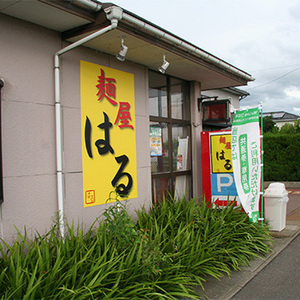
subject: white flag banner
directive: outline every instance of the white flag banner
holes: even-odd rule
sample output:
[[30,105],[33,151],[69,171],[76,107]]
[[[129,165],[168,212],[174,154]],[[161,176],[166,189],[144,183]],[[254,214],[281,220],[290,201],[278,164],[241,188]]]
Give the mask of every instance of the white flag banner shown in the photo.
[[236,112],[232,125],[232,141],[231,145],[232,157],[232,163],[235,182],[240,201],[244,209],[252,222],[257,222],[259,218],[259,206],[261,179],[260,132],[259,123],[259,118],[260,112],[258,108],[255,108]]

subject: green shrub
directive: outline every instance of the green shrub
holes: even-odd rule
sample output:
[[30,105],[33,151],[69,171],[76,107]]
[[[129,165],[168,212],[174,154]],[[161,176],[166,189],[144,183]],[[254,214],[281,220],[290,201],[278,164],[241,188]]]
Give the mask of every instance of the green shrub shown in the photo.
[[209,208],[204,204],[193,200],[187,201],[183,199],[179,201],[162,201],[158,207],[153,207],[148,213],[144,209],[138,212],[138,220],[136,225],[126,212],[126,207],[119,202],[105,211],[103,221],[97,220],[85,235],[82,228],[69,225],[64,240],[57,236],[56,224],[45,236],[37,235],[34,240],[29,240],[26,235],[20,235],[12,246],[3,241],[0,245],[1,256],[0,265],[0,299],[176,299],[180,298],[199,299],[193,287],[201,284],[208,276],[219,277],[225,272],[229,274],[231,270],[249,263],[250,259],[258,255],[267,253],[271,247],[271,240],[267,227],[250,223],[246,214],[239,209],[228,207],[221,210]]
[[275,134],[268,133],[264,135],[264,181],[299,181],[300,175],[300,158],[299,154],[300,144],[300,134],[283,134],[279,133]]
[[181,265],[189,275],[202,280],[204,276],[220,277],[223,272],[229,274],[231,269],[237,269],[242,265],[249,263],[249,260],[259,253],[267,253],[270,248],[268,241],[270,241],[270,237],[267,229],[259,224],[250,223],[247,215],[239,209],[232,206],[227,207],[223,209],[212,209],[202,203],[198,203],[195,200],[187,201],[183,200],[179,201],[163,201],[159,207],[153,207],[149,212],[143,211],[139,213],[138,224],[140,228],[148,228],[151,239],[157,241],[161,246],[162,253],[167,253],[172,259],[174,263]]

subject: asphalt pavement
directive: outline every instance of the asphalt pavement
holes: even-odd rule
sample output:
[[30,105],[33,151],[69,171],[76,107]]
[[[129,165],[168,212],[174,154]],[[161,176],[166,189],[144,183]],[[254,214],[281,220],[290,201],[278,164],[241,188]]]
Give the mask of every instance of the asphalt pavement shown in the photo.
[[279,299],[284,300],[289,299],[296,300],[300,300],[300,184],[296,183],[290,186],[286,184],[289,200],[287,204],[286,219],[286,224],[284,229],[280,232],[274,231],[271,232],[274,238],[275,242],[272,252],[267,257],[257,258],[251,261],[251,266],[242,268],[240,271],[234,271],[230,277],[224,275],[221,280],[211,279],[204,283],[204,291],[199,291],[200,297],[205,299],[218,300],[271,300]]
[[264,268],[245,286],[234,296],[231,298],[232,300],[257,299],[261,300],[290,299],[295,300],[300,298],[300,235],[298,235],[287,247]]

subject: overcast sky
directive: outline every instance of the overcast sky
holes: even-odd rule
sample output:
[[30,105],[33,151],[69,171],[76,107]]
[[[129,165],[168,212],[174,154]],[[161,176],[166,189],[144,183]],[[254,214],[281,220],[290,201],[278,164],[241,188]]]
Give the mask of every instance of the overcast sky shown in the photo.
[[294,0],[179,0],[116,0],[111,2],[124,8],[171,32],[235,66],[251,74],[256,80],[247,86],[239,87],[251,94],[241,102],[241,106],[256,106],[262,101],[264,112],[277,111],[285,111],[300,115],[300,0]]

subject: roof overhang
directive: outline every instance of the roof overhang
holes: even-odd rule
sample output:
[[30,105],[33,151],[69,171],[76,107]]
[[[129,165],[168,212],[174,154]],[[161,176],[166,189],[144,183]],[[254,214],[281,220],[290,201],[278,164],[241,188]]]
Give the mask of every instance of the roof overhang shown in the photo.
[[[170,64],[166,73],[189,81],[197,81],[201,83],[201,89],[205,90],[246,85],[250,81],[254,80],[251,75],[235,67],[152,23],[122,8],[122,17],[118,22],[118,27],[84,44],[86,46],[104,53],[115,55],[120,51],[122,37],[129,49],[126,56],[126,60],[146,66],[150,69],[155,70],[162,64],[164,55]],[[109,3],[101,3],[90,0],[83,0],[101,5],[97,9],[88,8],[77,4],[82,1],[41,0],[25,1],[11,0],[8,5],[7,1],[0,3],[0,12],[61,32],[63,39],[71,43],[75,42],[88,35],[111,24],[108,18],[109,11],[116,5]]]
[[249,93],[243,90],[237,88],[231,87],[229,88],[225,88],[221,89],[232,94],[236,95],[240,97],[245,98],[245,97],[250,95]]

